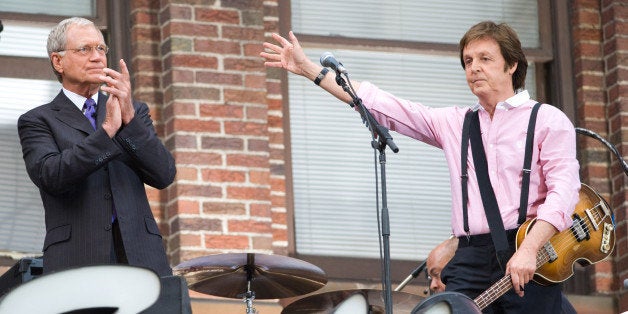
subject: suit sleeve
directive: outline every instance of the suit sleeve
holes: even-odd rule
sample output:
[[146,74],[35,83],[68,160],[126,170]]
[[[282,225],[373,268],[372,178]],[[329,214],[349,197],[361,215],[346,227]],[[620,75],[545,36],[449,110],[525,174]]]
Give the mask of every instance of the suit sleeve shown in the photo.
[[176,172],[174,159],[157,136],[149,112],[148,106],[144,103],[134,103],[136,110],[135,117],[117,133],[115,139],[131,158],[136,171],[141,178],[143,182],[158,189],[163,189],[173,182]]
[[26,169],[31,179],[37,187],[53,195],[59,195],[73,190],[89,175],[113,159],[118,157],[122,152],[118,146],[110,139],[102,128],[87,136],[51,117],[51,113],[44,110],[27,112],[18,119],[18,130]]

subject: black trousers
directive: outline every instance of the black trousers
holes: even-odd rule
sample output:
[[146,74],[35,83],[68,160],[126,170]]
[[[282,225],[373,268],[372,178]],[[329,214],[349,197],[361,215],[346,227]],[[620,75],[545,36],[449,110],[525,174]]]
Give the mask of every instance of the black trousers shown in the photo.
[[[446,290],[462,293],[473,299],[489,288],[495,282],[503,277],[504,273],[497,260],[495,250],[489,234],[472,236],[469,242],[465,237],[460,237],[459,245],[454,256],[441,272],[442,281],[446,284]],[[520,297],[511,289],[483,310],[483,313],[530,313],[539,314],[546,313],[550,314],[561,313],[561,292],[560,285],[555,284],[543,286],[531,281],[525,285],[524,297]],[[516,230],[508,232],[509,242],[514,253]]]

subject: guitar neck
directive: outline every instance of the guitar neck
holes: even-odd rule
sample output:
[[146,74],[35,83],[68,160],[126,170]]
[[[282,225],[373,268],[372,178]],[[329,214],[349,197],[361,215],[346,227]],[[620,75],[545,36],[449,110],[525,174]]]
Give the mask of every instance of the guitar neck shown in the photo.
[[[475,304],[476,303],[480,310],[482,310],[511,289],[513,287],[510,275],[506,275],[496,282],[488,289],[474,299]],[[544,247],[537,254],[537,262],[536,264],[537,268],[546,263],[550,259]]]

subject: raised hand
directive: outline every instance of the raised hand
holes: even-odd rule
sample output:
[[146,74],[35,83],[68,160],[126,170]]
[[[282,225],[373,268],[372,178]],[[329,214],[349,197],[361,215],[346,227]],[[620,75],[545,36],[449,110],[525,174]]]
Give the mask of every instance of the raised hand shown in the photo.
[[105,84],[101,88],[101,90],[110,94],[110,98],[117,98],[119,105],[122,123],[127,124],[133,119],[135,112],[132,101],[132,92],[129,72],[125,62],[121,59],[119,63],[121,73],[109,68],[103,68],[104,75],[100,77]]
[[260,53],[260,56],[266,59],[265,66],[271,67],[283,68],[297,75],[310,76],[307,74],[314,73],[315,76],[320,66],[318,66],[308,59],[293,32],[291,30],[288,35],[289,40],[273,32],[272,37],[280,44],[278,45],[266,42],[262,45],[268,50]]

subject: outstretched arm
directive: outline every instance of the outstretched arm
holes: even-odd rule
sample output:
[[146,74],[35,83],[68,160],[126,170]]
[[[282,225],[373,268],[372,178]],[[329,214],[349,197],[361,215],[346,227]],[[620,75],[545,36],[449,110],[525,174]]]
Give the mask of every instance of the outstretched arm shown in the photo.
[[[260,56],[266,59],[265,66],[270,67],[282,68],[297,75],[303,76],[312,81],[316,78],[321,71],[323,67],[311,61],[305,54],[296,37],[291,30],[288,35],[289,40],[275,33],[271,35],[280,45],[266,42],[263,44],[266,51],[260,53]],[[331,94],[345,103],[348,103],[352,101],[351,97],[339,86],[335,83],[333,71],[330,71],[321,81],[319,86],[326,90]],[[351,83],[356,90],[359,89],[360,83],[351,79]]]

